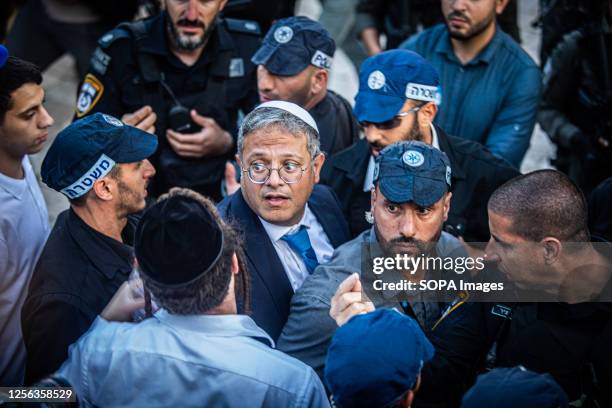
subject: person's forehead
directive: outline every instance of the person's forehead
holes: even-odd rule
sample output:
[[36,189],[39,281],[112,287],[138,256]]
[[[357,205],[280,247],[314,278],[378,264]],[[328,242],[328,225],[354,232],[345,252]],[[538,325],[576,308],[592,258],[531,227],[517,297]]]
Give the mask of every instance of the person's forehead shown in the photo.
[[249,155],[258,154],[280,155],[292,153],[297,154],[302,154],[307,152],[307,137],[303,134],[294,134],[287,130],[280,125],[272,125],[270,126],[258,129],[247,135],[245,142],[244,153]]
[[18,113],[42,103],[42,99],[44,98],[44,89],[40,85],[33,83],[26,83],[11,93],[11,97],[12,107],[10,111],[13,111]]

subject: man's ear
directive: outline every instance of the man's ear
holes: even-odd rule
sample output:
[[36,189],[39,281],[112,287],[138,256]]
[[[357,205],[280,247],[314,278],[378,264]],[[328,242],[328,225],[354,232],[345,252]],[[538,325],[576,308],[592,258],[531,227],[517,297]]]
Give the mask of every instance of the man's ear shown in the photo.
[[101,200],[106,201],[111,201],[117,192],[117,182],[110,177],[103,177],[96,180],[93,185],[92,189],[94,194]]
[[314,73],[311,79],[311,92],[313,95],[317,95],[323,92],[327,89],[328,81],[328,77],[329,75],[327,70],[318,68]]
[[226,5],[227,4],[227,0],[222,0],[219,6],[219,11],[222,11]]
[[546,237],[541,241],[544,258],[545,265],[551,265],[558,261],[560,257],[562,250],[562,245],[560,241],[556,238],[552,237]]
[[424,130],[428,129],[430,125],[433,121],[437,113],[437,105],[432,102],[428,102],[419,109],[417,116],[420,129]]
[[324,163],[326,158],[325,154],[322,152],[314,159],[313,166],[313,170],[315,178],[315,183],[319,183],[320,179],[320,172]]
[[447,221],[451,203],[452,196],[452,192],[447,192],[445,195],[443,204],[444,206],[444,221]]
[[503,14],[502,13],[508,4],[509,2],[509,0],[496,0],[495,9],[497,15]]
[[160,9],[162,10],[166,10],[166,0],[159,0]]

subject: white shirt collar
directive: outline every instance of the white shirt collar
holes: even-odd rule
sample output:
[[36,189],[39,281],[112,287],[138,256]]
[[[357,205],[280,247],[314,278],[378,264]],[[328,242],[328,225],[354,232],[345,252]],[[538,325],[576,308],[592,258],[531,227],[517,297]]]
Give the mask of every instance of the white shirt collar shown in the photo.
[[279,241],[285,234],[295,232],[303,225],[308,229],[310,224],[309,221],[313,215],[310,209],[307,203],[305,207],[304,213],[301,219],[297,224],[290,226],[286,226],[276,225],[269,222],[258,216],[270,239],[274,242]]
[[430,125],[432,133],[432,146],[437,149],[440,150],[439,140],[438,137],[437,132],[433,123],[430,123]]

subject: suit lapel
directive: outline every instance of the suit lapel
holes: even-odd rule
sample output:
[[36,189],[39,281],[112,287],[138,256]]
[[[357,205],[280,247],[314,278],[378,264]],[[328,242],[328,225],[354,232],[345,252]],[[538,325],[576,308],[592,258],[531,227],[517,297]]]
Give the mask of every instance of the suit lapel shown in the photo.
[[277,309],[281,315],[285,315],[293,293],[293,290],[275,249],[257,215],[249,208],[240,191],[238,191],[233,199],[235,206],[235,215],[236,221],[240,223],[244,234],[246,253],[252,267],[250,273],[256,273],[267,289],[276,306]]

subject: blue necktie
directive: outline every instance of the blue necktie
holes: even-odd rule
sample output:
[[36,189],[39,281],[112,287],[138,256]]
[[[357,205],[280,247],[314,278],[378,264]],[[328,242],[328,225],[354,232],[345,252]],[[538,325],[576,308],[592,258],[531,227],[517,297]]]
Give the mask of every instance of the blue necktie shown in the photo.
[[314,250],[311,244],[306,227],[303,224],[298,231],[292,234],[286,234],[280,239],[287,242],[291,249],[295,251],[302,259],[310,275],[318,265],[318,261]]

